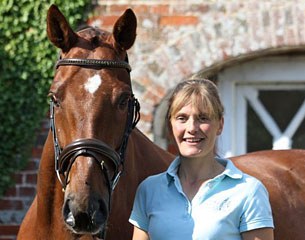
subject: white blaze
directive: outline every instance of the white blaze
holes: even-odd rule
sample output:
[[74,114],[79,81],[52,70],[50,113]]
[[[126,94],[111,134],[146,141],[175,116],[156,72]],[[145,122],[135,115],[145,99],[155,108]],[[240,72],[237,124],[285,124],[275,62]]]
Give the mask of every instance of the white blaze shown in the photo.
[[98,89],[102,82],[102,81],[99,75],[95,74],[97,75],[93,75],[95,76],[89,78],[87,82],[84,87],[86,90],[92,94]]

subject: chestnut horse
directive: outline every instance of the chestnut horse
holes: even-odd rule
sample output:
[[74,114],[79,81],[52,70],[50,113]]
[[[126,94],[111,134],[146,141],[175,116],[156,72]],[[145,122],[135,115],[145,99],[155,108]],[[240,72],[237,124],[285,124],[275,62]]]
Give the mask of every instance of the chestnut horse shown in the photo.
[[[50,91],[51,102],[50,107],[50,122],[51,128],[45,144],[38,173],[37,194],[20,228],[18,239],[98,239],[123,240],[131,239],[132,227],[128,222],[137,185],[146,177],[166,169],[173,156],[155,145],[142,134],[135,126],[139,118],[139,104],[133,95],[129,73],[130,69],[126,52],[134,43],[136,35],[136,17],[129,8],[116,22],[111,33],[93,28],[86,29],[76,33],[71,28],[65,18],[56,6],[52,5],[48,11],[47,22],[47,31],[50,41],[61,50],[61,56],[57,63],[56,72]],[[243,171],[260,179],[268,189],[274,217],[276,240],[303,240],[305,235],[304,223],[305,219],[305,151],[300,150],[258,152],[233,158],[234,163]]]
[[57,47],[61,49],[60,57],[56,65],[56,72],[50,91],[50,122],[51,128],[44,147],[38,173],[37,194],[20,227],[18,238],[27,240],[40,239],[99,239],[104,238],[107,229],[107,239],[124,240],[131,238],[132,226],[128,222],[137,185],[147,176],[165,170],[173,156],[155,145],[138,130],[134,128],[139,118],[139,105],[132,92],[130,76],[130,69],[126,52],[135,42],[137,21],[132,10],[128,9],[115,23],[112,34],[95,28],[89,28],[76,33],[71,28],[63,15],[56,6],[52,5],[48,10],[47,19],[47,34],[50,41]]
[[261,180],[268,190],[272,209],[275,227],[274,234],[274,240],[305,240],[305,230],[304,226],[305,222],[305,150],[270,150],[268,151],[263,151],[255,152],[240,156],[231,158],[235,165],[244,172],[245,172]]

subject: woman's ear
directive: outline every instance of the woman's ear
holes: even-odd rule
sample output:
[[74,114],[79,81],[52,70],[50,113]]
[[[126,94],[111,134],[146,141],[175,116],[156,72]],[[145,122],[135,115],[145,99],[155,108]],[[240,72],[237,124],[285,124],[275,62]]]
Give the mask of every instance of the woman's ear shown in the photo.
[[224,124],[224,119],[222,116],[221,119],[219,121],[219,127],[217,131],[217,135],[220,135],[222,132]]

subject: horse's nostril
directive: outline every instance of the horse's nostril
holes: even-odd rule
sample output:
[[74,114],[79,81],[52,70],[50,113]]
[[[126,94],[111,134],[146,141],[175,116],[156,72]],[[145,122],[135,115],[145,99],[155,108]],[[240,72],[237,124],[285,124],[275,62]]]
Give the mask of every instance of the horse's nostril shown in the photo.
[[103,213],[103,215],[108,215],[108,208],[105,203],[104,201],[100,200],[98,201],[99,205],[99,212]]
[[80,212],[81,213],[77,213],[77,215],[75,217],[75,226],[78,229],[86,230],[87,231],[91,231],[94,226],[92,225],[92,221],[91,216],[88,215],[88,213]]
[[108,216],[108,209],[106,203],[102,200],[92,199],[85,204],[78,201],[72,196],[66,198],[63,208],[63,214],[64,220],[69,229],[76,233],[84,232],[91,233],[96,233],[102,230],[105,225],[106,220]]
[[65,220],[68,225],[72,227],[76,226],[75,225],[75,219],[71,211],[70,211],[67,216],[66,220]]
[[71,202],[70,199],[67,199],[65,202],[63,210],[63,214],[66,224],[67,224],[72,227],[76,226],[75,225],[75,219],[71,210],[70,205]]
[[70,199],[67,199],[64,204],[63,211],[63,215],[65,216],[65,220],[67,218],[69,213],[71,212],[70,208],[69,204],[70,206]]

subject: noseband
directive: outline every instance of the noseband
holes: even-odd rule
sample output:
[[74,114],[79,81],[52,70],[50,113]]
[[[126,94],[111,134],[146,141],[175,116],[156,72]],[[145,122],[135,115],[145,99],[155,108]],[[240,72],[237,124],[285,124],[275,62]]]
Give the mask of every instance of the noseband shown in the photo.
[[[77,157],[84,156],[92,157],[99,165],[108,183],[109,195],[110,199],[112,192],[117,184],[122,172],[124,168],[124,158],[129,136],[132,131],[140,119],[140,105],[136,98],[132,95],[128,102],[128,111],[124,134],[118,152],[102,141],[95,139],[79,139],[69,144],[63,149],[60,147],[56,131],[54,108],[54,102],[52,97],[50,103],[50,127],[53,137],[55,156],[55,169],[58,179],[62,186],[63,190],[65,190],[68,183],[68,178],[70,170]],[[107,68],[125,68],[130,74],[131,68],[128,63],[128,59],[126,57],[126,61],[103,60],[93,59],[59,59],[56,64],[56,68],[69,65],[98,69]],[[113,177],[109,177],[108,164],[110,161],[114,169],[115,169]],[[104,161],[105,157],[108,161]]]

